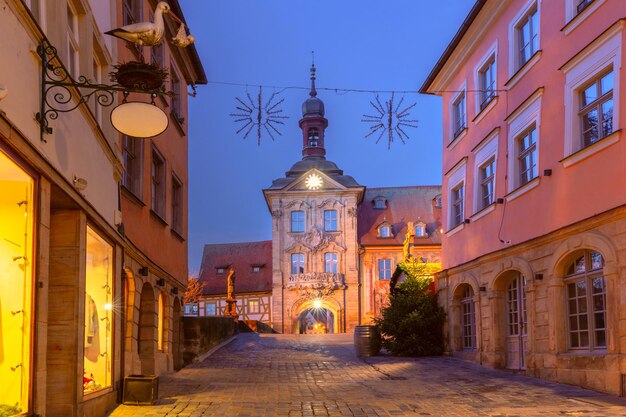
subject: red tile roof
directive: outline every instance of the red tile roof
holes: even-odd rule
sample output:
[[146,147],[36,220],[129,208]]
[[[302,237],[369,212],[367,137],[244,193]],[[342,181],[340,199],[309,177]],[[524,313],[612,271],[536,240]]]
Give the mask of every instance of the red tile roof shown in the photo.
[[[272,288],[272,241],[262,241],[258,242],[252,242],[221,244],[205,244],[199,277],[200,281],[205,283],[203,294],[208,295],[226,294],[228,269],[232,267],[235,271],[235,293],[262,292],[270,292]],[[224,274],[217,274],[217,268],[225,268]],[[260,272],[253,272],[253,266],[260,266]]]
[[[412,221],[415,225],[420,222],[426,224],[427,237],[415,237],[414,241],[415,245],[441,245],[440,231],[441,225],[441,207],[436,207],[436,197],[441,196],[441,186],[410,186],[408,187],[395,187],[367,188],[363,201],[359,208],[358,221],[358,235],[359,243],[364,246],[373,245],[402,245],[407,231],[407,223]],[[392,238],[378,238],[378,227],[386,220],[392,227]],[[373,200],[377,197],[383,197],[387,202],[386,209],[375,209]]]

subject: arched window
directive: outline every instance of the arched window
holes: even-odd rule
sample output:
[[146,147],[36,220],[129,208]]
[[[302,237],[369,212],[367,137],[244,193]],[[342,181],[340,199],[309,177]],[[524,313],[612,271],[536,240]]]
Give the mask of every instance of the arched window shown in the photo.
[[313,127],[308,130],[308,146],[311,147],[318,147],[319,145],[319,132],[318,128]]
[[462,338],[462,346],[463,350],[476,350],[476,336],[475,313],[475,309],[473,297],[473,291],[470,285],[466,285],[462,290],[461,301],[460,299],[461,307],[461,316]]
[[600,252],[586,250],[580,254],[569,264],[564,278],[567,288],[567,303],[569,348],[573,350],[587,350],[606,349],[607,344],[606,337],[606,282],[603,271],[604,260]]

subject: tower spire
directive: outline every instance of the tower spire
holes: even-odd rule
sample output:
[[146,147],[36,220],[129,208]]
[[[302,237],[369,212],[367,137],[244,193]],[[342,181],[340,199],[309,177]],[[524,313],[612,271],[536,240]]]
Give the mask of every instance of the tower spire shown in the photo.
[[316,70],[314,60],[314,51],[312,51],[312,63],[310,71],[311,75],[310,77],[311,81],[311,86],[310,95],[311,97],[315,97],[317,96],[317,92],[315,87],[315,83],[316,75],[315,77]]

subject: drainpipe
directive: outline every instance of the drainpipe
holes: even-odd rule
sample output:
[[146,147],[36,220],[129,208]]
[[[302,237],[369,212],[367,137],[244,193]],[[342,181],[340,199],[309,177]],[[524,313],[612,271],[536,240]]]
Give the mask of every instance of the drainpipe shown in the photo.
[[[120,292],[119,297],[122,307],[120,317],[121,330],[120,335],[121,342],[120,347],[120,364],[119,373],[121,378],[118,384],[118,403],[123,402],[123,382],[125,375],[125,343],[126,314],[125,286],[124,282],[127,278],[124,268],[125,266],[125,246],[122,246],[121,253],[121,275],[120,277],[121,287],[118,291]],[[121,214],[121,182],[118,182],[118,209]],[[125,232],[122,218],[122,222],[118,228],[118,231],[125,241]]]
[[362,311],[363,305],[362,292],[363,294],[361,270],[362,256],[365,252],[365,249],[359,245],[357,259],[357,267],[358,289],[358,321],[359,325],[362,325]]
[[281,269],[281,306],[282,322],[281,333],[284,334],[285,332],[285,303],[284,298],[285,290],[284,277],[284,273]]

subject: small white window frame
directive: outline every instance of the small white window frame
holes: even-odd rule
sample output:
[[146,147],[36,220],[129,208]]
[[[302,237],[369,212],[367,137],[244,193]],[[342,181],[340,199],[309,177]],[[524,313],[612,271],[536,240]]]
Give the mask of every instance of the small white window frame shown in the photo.
[[[508,124],[508,133],[507,148],[508,152],[507,183],[507,194],[521,187],[519,176],[516,141],[527,129],[534,125],[536,130],[536,145],[537,169],[538,175],[534,178],[538,178],[541,171],[541,107],[543,90],[537,90],[528,100],[509,117]],[[531,181],[523,186],[525,187],[533,181]],[[533,187],[529,185],[528,190]]]
[[[491,108],[495,105],[498,94],[498,41],[496,40],[483,56],[474,69],[473,73],[474,77],[475,92],[474,96],[475,98],[475,110],[476,118],[474,119],[474,123],[478,123],[482,119],[481,115],[488,113]],[[494,79],[495,95],[485,107],[481,110],[480,106],[481,104],[481,100],[480,71],[493,56],[495,66],[494,75]]]
[[[453,146],[465,136],[467,132],[468,124],[468,116],[467,83],[465,80],[460,87],[456,89],[457,93],[454,95],[450,101],[449,108],[449,116],[450,120],[449,127],[449,138],[448,142],[450,146]],[[463,129],[460,130],[456,136],[455,135],[457,132],[455,128],[456,117],[455,116],[455,105],[463,95],[464,105],[465,107],[464,112]]]
[[[525,66],[532,66],[531,61],[533,61],[533,57],[537,52],[541,50],[541,13],[540,6],[541,2],[538,0],[530,0],[524,5],[513,19],[509,25],[508,31],[509,33],[509,77],[513,77],[517,72]],[[530,12],[535,6],[539,24],[537,30],[537,34],[538,42],[537,49],[533,55],[527,61],[522,64],[519,59],[519,44],[518,27],[522,20],[526,18]]]
[[[621,43],[621,24],[616,26],[586,48],[576,57],[561,68],[565,75],[564,102],[565,106],[564,137],[564,158],[584,149],[580,146],[581,134],[581,126],[578,114],[580,105],[579,100],[579,92],[588,82],[612,66],[614,75],[613,98],[613,132],[620,130],[620,95]],[[601,150],[604,146],[593,146],[594,148],[585,150],[585,158],[589,152],[594,153]],[[565,163],[566,168],[569,163]],[[577,161],[568,161],[573,163]]]
[[474,181],[473,193],[474,197],[472,206],[473,212],[472,220],[477,219],[473,216],[481,211],[486,209],[490,206],[480,208],[481,196],[481,192],[480,169],[489,159],[494,158],[494,172],[495,172],[493,181],[494,195],[494,202],[496,197],[498,161],[498,149],[499,131],[497,129],[485,138],[480,146],[475,150],[473,175]]
[[452,225],[452,218],[453,214],[452,205],[452,193],[458,186],[462,184],[464,188],[463,203],[463,207],[464,211],[463,216],[463,220],[467,218],[465,214],[467,207],[466,167],[467,163],[464,158],[447,176],[447,204],[445,220],[446,222],[445,226],[449,232],[456,231],[464,227],[464,223],[462,220],[460,224]]

